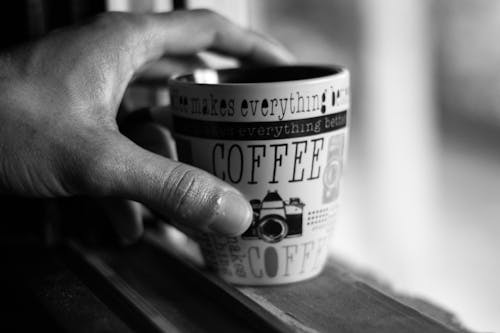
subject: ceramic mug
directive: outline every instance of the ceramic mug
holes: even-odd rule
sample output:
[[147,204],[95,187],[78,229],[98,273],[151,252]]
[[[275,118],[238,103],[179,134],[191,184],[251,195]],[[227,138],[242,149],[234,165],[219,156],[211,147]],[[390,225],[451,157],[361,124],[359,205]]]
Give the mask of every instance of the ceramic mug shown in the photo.
[[247,285],[271,285],[301,281],[318,275],[325,265],[328,249],[328,241],[333,229],[338,209],[339,185],[346,154],[350,102],[349,73],[345,68],[334,66],[308,65],[292,65],[271,67],[216,70],[199,70],[190,74],[173,77],[169,81],[172,121],[179,160],[212,173],[238,189],[251,203],[254,215],[252,224],[241,236],[231,237],[203,234],[198,239],[206,263],[228,282]]

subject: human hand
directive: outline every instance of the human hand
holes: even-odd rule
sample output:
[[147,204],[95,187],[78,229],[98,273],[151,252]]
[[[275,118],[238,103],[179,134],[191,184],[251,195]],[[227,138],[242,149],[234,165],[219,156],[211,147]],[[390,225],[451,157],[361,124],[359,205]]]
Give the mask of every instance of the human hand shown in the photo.
[[[193,55],[202,50],[208,50],[259,63],[284,63],[288,57],[286,51],[263,37],[234,25],[217,14],[204,10],[145,15],[118,13],[103,14],[87,24],[53,32],[44,38],[0,54],[0,192],[27,196],[48,197],[83,195],[106,198],[121,198],[140,202],[180,224],[188,227],[230,235],[241,234],[251,222],[252,212],[250,205],[236,189],[204,171],[169,159],[141,147],[120,133],[116,121],[117,110],[126,88],[133,77],[153,61],[170,56],[180,57]],[[142,233],[142,218],[127,206],[122,206],[124,216],[115,226],[123,239],[130,242]]]

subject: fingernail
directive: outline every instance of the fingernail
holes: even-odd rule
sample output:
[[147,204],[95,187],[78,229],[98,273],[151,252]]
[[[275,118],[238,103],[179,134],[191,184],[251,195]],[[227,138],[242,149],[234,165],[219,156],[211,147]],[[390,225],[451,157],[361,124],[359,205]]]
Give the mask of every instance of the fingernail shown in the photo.
[[217,208],[212,220],[213,220],[209,225],[210,230],[216,233],[228,236],[236,236],[242,234],[247,229],[251,222],[252,216],[252,209],[248,201],[238,194],[233,192],[225,192],[217,201]]

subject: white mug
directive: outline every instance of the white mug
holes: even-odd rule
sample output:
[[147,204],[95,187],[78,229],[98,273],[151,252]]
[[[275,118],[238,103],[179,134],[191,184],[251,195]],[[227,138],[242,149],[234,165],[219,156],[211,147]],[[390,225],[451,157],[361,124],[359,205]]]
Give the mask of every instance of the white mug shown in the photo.
[[198,239],[207,264],[216,270],[223,279],[231,283],[247,285],[272,285],[301,281],[318,275],[324,267],[327,257],[328,243],[337,215],[340,178],[346,155],[350,103],[349,74],[346,69],[339,66],[293,65],[271,67],[216,70],[200,70],[190,74],[173,77],[169,81],[172,119],[179,160],[212,173],[237,188],[251,203],[254,213],[252,225],[239,237],[225,237],[206,233]]

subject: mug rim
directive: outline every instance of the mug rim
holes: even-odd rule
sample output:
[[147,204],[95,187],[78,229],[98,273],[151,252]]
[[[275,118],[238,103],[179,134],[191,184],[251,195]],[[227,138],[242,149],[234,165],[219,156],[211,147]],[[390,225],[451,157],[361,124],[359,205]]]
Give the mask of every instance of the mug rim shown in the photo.
[[236,72],[240,72],[256,70],[265,72],[266,71],[274,69],[293,69],[325,71],[325,72],[330,71],[330,73],[320,74],[305,78],[290,79],[256,82],[229,82],[207,83],[190,81],[185,78],[194,76],[197,70],[189,72],[177,74],[170,77],[168,81],[169,85],[208,87],[238,87],[261,86],[292,84],[299,84],[316,83],[346,74],[348,72],[346,67],[339,65],[307,64],[292,64],[290,65],[274,65],[251,67],[238,67],[215,69],[205,68],[200,70],[205,70],[225,74],[230,74]]

